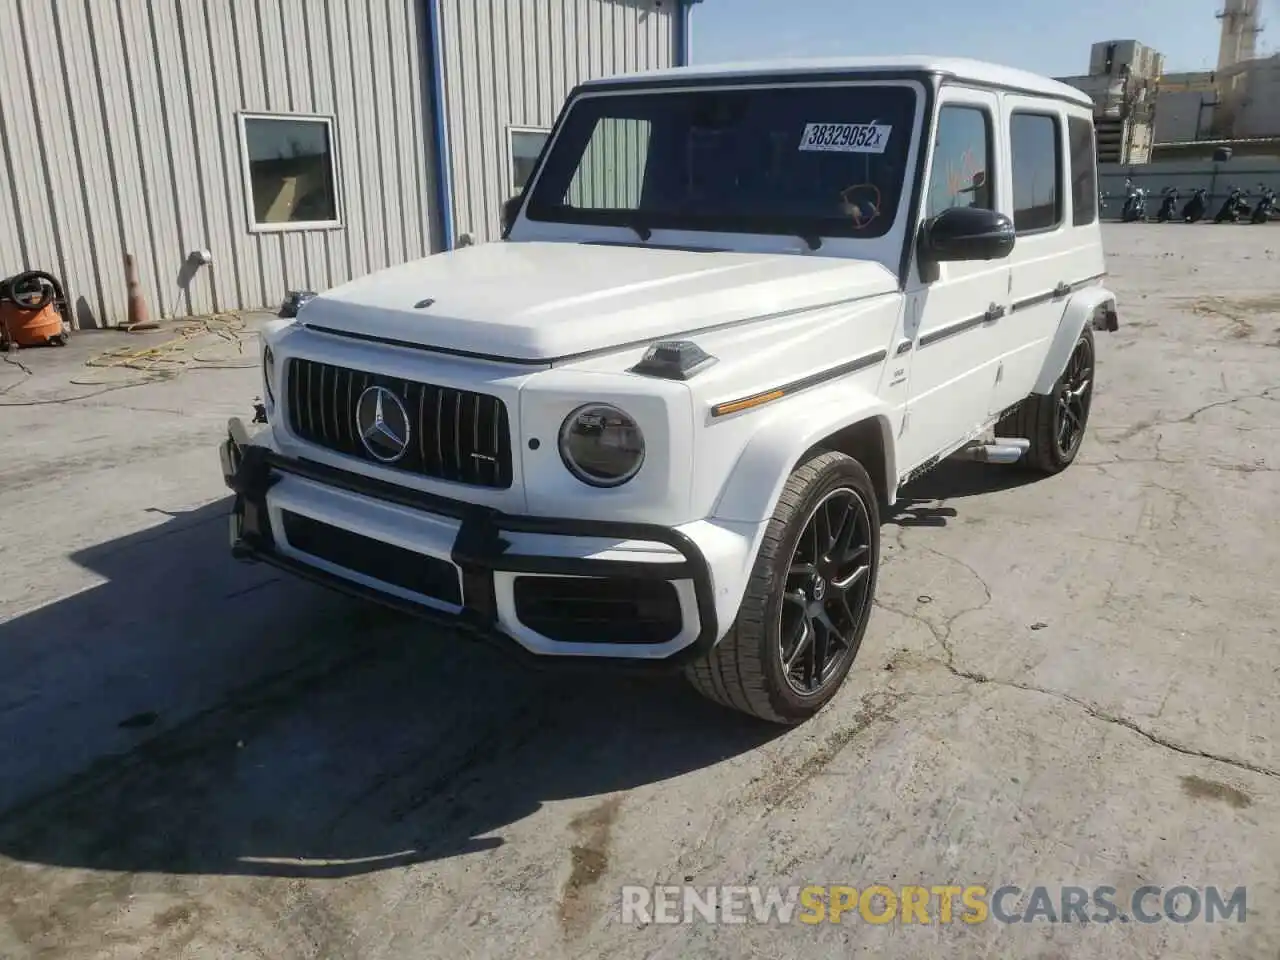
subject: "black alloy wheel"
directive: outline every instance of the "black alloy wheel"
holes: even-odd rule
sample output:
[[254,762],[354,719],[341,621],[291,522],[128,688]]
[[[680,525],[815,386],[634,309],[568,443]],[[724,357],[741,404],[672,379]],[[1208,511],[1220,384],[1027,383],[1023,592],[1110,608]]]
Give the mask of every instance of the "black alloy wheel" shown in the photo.
[[779,616],[778,649],[785,680],[794,692],[805,697],[817,695],[833,677],[843,676],[843,660],[856,655],[871,598],[871,521],[864,501],[854,490],[844,487],[831,491],[816,505],[798,540],[786,574],[786,584]]
[[1064,461],[1072,459],[1083,438],[1091,401],[1094,372],[1093,344],[1091,338],[1082,337],[1076,344],[1060,383],[1055,416],[1055,441],[1059,457]]

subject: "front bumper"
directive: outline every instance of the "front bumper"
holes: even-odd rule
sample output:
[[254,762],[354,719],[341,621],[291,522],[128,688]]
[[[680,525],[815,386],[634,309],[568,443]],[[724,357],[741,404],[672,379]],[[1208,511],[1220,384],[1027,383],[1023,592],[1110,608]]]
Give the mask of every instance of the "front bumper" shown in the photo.
[[[720,637],[711,568],[703,551],[691,536],[670,527],[637,523],[509,515],[490,508],[395,485],[310,460],[286,456],[266,446],[253,443],[240,419],[232,419],[220,451],[225,482],[236,495],[231,515],[231,550],[238,559],[264,562],[348,594],[368,599],[503,646],[542,662],[609,662],[634,667],[677,667],[706,654]],[[597,578],[643,586],[659,580],[681,588],[681,634],[660,643],[559,642],[530,630],[518,617],[515,588],[524,577]],[[345,537],[352,525],[365,525],[369,540],[397,552],[404,565],[449,563],[459,582],[429,597],[297,550],[283,524],[296,506],[309,524],[319,514]],[[602,541],[653,545],[645,560],[566,555],[565,544]],[[358,524],[347,524],[342,516],[357,518],[351,507],[358,508]],[[541,553],[529,551],[541,543],[555,548]]]

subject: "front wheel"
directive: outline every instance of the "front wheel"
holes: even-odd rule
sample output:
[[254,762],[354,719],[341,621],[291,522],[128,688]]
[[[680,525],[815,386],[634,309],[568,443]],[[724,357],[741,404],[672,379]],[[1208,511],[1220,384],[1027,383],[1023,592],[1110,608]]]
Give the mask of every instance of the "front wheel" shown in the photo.
[[821,452],[800,464],[790,475],[766,531],[738,615],[729,632],[709,655],[686,668],[686,676],[699,692],[722,705],[780,724],[797,724],[813,716],[834,697],[856,658],[870,617],[878,566],[879,542],[878,496],[866,471],[856,460],[837,452]]

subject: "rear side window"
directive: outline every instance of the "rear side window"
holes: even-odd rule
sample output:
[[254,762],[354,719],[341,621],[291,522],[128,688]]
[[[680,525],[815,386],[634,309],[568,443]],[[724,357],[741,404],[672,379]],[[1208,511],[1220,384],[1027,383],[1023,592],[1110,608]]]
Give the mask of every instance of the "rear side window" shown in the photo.
[[1073,213],[1073,226],[1091,225],[1096,220],[1098,211],[1098,192],[1096,166],[1096,153],[1093,123],[1083,118],[1071,117],[1067,120],[1070,146],[1071,182]]
[[1010,135],[1015,229],[1020,233],[1043,231],[1057,227],[1063,221],[1062,168],[1062,149],[1057,116],[1016,111],[1010,118]]

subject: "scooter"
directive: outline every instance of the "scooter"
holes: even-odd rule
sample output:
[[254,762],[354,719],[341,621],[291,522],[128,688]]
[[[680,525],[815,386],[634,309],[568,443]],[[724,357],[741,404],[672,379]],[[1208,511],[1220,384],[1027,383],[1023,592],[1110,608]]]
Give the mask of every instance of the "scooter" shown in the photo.
[[1143,222],[1147,221],[1146,202],[1146,192],[1133,184],[1131,180],[1126,180],[1126,198],[1121,217],[1122,222]]
[[1177,205],[1179,197],[1178,190],[1172,187],[1166,187],[1162,192],[1163,199],[1157,215],[1158,222],[1165,223],[1169,222],[1174,219],[1177,213]]
[[1183,222],[1192,223],[1200,221],[1207,213],[1206,188],[1197,188],[1190,199],[1183,208],[1182,213]]
[[1254,207],[1249,223],[1255,224],[1266,223],[1275,214],[1277,197],[1275,190],[1259,185],[1260,193],[1260,199]]
[[1215,218],[1215,223],[1222,223],[1226,222],[1237,223],[1242,215],[1249,213],[1249,207],[1245,200],[1245,192],[1237,188],[1232,188]]

